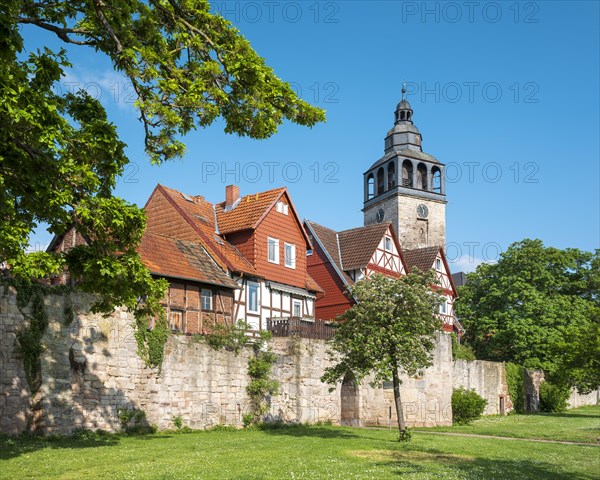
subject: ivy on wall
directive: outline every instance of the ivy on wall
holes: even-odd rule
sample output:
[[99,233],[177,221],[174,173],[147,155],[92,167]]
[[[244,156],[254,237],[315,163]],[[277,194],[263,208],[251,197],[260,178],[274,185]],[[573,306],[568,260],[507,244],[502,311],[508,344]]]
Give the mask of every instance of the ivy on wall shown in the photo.
[[169,336],[168,325],[164,311],[162,311],[155,320],[153,329],[149,325],[149,320],[147,316],[136,316],[134,338],[136,339],[138,355],[151,368],[156,367],[161,371],[164,355],[165,346]]
[[524,377],[525,369],[523,366],[512,363],[506,363],[505,365],[506,377],[509,394],[511,398],[515,412],[519,413],[523,413],[525,409],[524,400],[525,394]]
[[[42,340],[48,326],[48,315],[44,299],[49,295],[65,295],[62,324],[67,327],[71,325],[75,317],[71,294],[75,289],[67,285],[50,286],[33,281],[24,280],[19,278],[0,279],[0,284],[6,287],[13,287],[16,291],[16,304],[23,317],[27,320],[27,324],[22,326],[16,334],[18,350],[22,358],[26,379],[32,394],[36,393],[41,385],[41,355],[44,350]],[[164,349],[169,335],[166,317],[162,308],[156,319],[154,327],[149,329],[149,316],[145,310],[141,309],[134,313],[135,320],[134,327],[138,354],[145,363],[152,368],[156,367],[160,370],[164,357]]]
[[[250,412],[244,415],[243,422],[245,426],[260,422],[268,409],[268,396],[276,394],[279,388],[279,382],[273,379],[271,375],[272,366],[277,362],[277,355],[273,353],[271,348],[268,344],[272,337],[271,332],[261,331],[258,339],[254,339],[252,345],[253,355],[248,362],[248,374],[251,379],[246,389],[250,399]],[[195,336],[198,341],[204,341],[215,350],[226,350],[238,355],[242,348],[248,344],[249,340],[245,332],[252,327],[247,323],[239,319],[236,324],[228,325],[216,324],[211,334]]]

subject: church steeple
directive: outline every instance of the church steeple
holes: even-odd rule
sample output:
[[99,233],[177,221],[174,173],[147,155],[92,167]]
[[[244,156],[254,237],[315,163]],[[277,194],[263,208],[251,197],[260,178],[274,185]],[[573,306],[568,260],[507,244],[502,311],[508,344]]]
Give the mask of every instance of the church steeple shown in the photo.
[[407,87],[403,86],[401,101],[396,105],[394,126],[385,137],[384,156],[375,162],[364,174],[364,221],[366,225],[387,220],[391,221],[403,248],[416,248],[435,245],[445,245],[445,206],[446,202],[445,181],[445,165],[422,150],[422,137],[418,129],[413,123],[413,109],[405,97]]

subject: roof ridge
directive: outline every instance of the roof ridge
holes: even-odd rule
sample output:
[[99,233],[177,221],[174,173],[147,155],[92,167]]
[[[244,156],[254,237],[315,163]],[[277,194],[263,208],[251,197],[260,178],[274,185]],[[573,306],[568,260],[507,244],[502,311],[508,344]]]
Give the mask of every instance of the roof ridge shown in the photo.
[[341,252],[339,236],[339,232],[337,232],[335,233],[338,251],[338,255],[340,260],[340,265],[343,271],[345,271],[344,267],[343,266],[343,258]]

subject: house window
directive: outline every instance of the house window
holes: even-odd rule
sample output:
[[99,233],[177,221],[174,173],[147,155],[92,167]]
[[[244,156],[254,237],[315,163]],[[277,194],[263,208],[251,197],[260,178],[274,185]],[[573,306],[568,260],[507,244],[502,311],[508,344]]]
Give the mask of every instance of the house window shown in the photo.
[[445,300],[441,303],[440,308],[440,313],[442,314],[446,314],[447,312],[447,305]]
[[311,249],[307,249],[306,255],[309,256],[313,255],[313,250]]
[[296,246],[292,244],[285,243],[285,266],[289,268],[295,269],[296,265]]
[[260,292],[260,284],[253,282],[248,282],[247,297],[247,311],[253,313],[259,313],[259,309],[260,299],[259,300]]
[[206,289],[202,289],[201,294],[201,307],[203,311],[209,311],[213,309],[212,307],[213,299],[213,294],[212,290]]
[[302,317],[302,302],[303,301],[294,299],[292,302],[293,311],[292,314],[295,317]]
[[436,267],[435,267],[437,271],[441,271],[442,267],[441,269],[441,259],[437,258],[439,259],[436,259],[436,264],[435,262]]
[[278,201],[280,202],[277,202],[276,207],[277,212],[281,213],[285,215],[288,215],[288,205],[282,201]]
[[183,310],[170,310],[168,315],[169,327],[172,331],[182,332],[184,331],[183,318]]
[[268,237],[268,261],[271,263],[279,264],[279,240],[277,239],[272,238]]
[[392,251],[392,241],[391,237],[386,236],[385,239],[385,250],[389,252]]

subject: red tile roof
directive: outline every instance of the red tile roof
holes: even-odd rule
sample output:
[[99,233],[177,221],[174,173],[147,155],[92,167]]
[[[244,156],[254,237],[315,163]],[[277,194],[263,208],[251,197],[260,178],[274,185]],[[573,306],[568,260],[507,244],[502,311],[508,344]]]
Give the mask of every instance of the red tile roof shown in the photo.
[[403,251],[409,273],[415,267],[424,272],[426,272],[433,268],[435,260],[440,251],[440,246],[434,246],[432,247],[428,247]]
[[198,241],[202,243],[214,257],[232,271],[236,272],[240,272],[252,275],[257,275],[255,268],[241,253],[237,248],[216,234],[215,227],[215,211],[212,204],[200,196],[190,196],[173,189],[160,185],[158,187],[169,201],[173,204],[182,216],[182,220],[191,225],[198,234]]
[[227,234],[233,232],[249,229],[255,229],[265,215],[286,190],[285,188],[279,188],[246,196],[241,198],[235,208],[227,210],[225,202],[215,205],[216,215],[220,234]]
[[377,247],[392,223],[385,223],[375,224],[356,228],[338,232],[338,237],[342,260],[342,266],[345,271],[349,271],[366,267],[373,256]]
[[337,232],[331,229],[307,220],[306,222],[316,235],[318,240],[329,255],[337,268],[341,273],[348,284],[354,283],[352,279],[346,272],[353,270],[367,267],[379,244],[391,225],[389,222],[379,224],[375,224]]
[[142,261],[152,274],[172,278],[176,278],[188,280],[231,288],[240,288],[224,271],[219,268],[200,243],[189,242],[151,233],[145,231],[138,249]]

